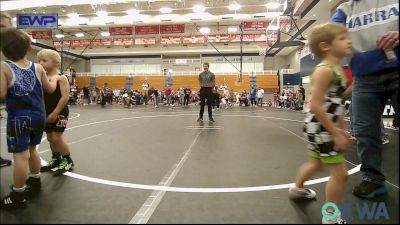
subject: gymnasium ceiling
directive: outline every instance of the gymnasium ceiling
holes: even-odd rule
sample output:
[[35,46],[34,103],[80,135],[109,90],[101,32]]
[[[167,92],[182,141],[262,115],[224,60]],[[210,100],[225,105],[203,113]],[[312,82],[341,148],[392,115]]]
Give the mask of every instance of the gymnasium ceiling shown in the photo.
[[[135,45],[127,47],[121,46],[97,46],[88,48],[80,47],[64,47],[64,50],[88,57],[92,56],[153,55],[176,55],[217,54],[217,50],[223,53],[240,53],[240,43],[217,43],[185,44],[160,44],[160,37],[166,35],[158,34],[136,35],[133,28],[133,35],[112,35],[106,38],[99,35],[103,31],[108,31],[110,27],[128,27],[156,25],[185,24],[184,33],[176,34],[170,36],[197,36],[202,35],[198,30],[203,27],[211,28],[209,35],[228,34],[228,27],[239,27],[242,22],[254,22],[271,21],[280,15],[281,20],[289,20],[288,16],[283,16],[286,0],[177,0],[173,1],[167,0],[124,0],[120,1],[114,0],[40,0],[34,1],[19,0],[15,1],[1,1],[1,10],[7,12],[15,17],[17,13],[34,13],[38,14],[47,13],[58,13],[60,30],[52,30],[52,39],[36,39],[37,45],[53,46],[53,41],[61,41],[54,36],[62,31],[64,35],[64,40],[116,38],[144,38],[153,37],[157,39],[156,44],[148,45]],[[311,26],[322,22],[326,22],[329,18],[333,9],[343,0],[299,0],[300,4],[294,16],[297,25],[305,38]],[[259,53],[260,49],[267,49],[268,55],[288,55],[298,47],[286,47],[269,49],[260,42],[245,42],[243,46],[243,53]],[[281,41],[296,40],[301,37],[293,25],[291,30],[287,34],[281,33]],[[281,5],[276,9],[268,9],[265,4],[275,1]],[[245,31],[244,34],[265,34],[265,30]],[[197,5],[204,5],[204,12],[194,12],[193,8]],[[240,9],[232,10],[227,7],[233,3],[240,4]],[[70,20],[69,13],[75,13],[79,15],[79,19]],[[108,15],[96,16],[97,11],[106,11]],[[160,12],[160,8],[169,8],[171,12],[164,13]],[[84,37],[75,37],[78,32],[83,33]],[[232,34],[239,34],[240,30]]]

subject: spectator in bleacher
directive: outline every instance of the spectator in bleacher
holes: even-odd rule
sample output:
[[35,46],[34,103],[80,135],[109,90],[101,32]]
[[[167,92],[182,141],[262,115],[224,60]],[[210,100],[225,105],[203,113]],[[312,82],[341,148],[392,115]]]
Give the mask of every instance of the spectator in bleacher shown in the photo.
[[279,92],[277,89],[273,94],[273,107],[278,108],[279,106]]
[[305,100],[305,90],[302,84],[299,84],[299,90],[301,91],[302,95],[302,102],[306,101]]
[[180,88],[179,91],[179,102],[181,106],[184,106],[184,103],[185,93],[183,88]]
[[238,105],[240,104],[240,96],[239,92],[234,92],[234,95],[236,100],[235,104]]
[[257,93],[257,105],[258,107],[262,107],[263,106],[263,102],[264,90],[262,88],[258,88]]
[[171,97],[172,91],[171,87],[167,86],[165,89],[166,103],[168,106],[171,106]]
[[254,87],[252,87],[250,93],[250,98],[252,108],[253,106],[253,102],[255,107],[257,104],[256,102],[257,90],[255,87]]
[[83,102],[82,100],[83,106],[90,104],[90,90],[88,86],[89,85],[85,85],[83,88]]
[[155,88],[152,94],[154,99],[155,108],[156,108],[160,107],[158,106],[159,100],[159,91],[156,89]]
[[218,88],[219,87],[215,86],[212,88],[212,92],[214,101],[212,107],[213,112],[215,110],[215,106],[217,106],[217,110],[219,110],[220,106],[220,96],[218,90]]
[[110,105],[112,105],[113,101],[114,94],[112,89],[109,87],[107,89],[106,87],[107,101]]
[[101,91],[101,105],[104,107],[108,101],[109,104],[112,104],[112,94],[113,96],[111,88],[109,87],[107,82],[105,82],[103,87]]
[[243,105],[242,104],[242,103],[246,106],[250,105],[248,103],[248,96],[246,90],[245,90],[240,94],[239,101],[239,106]]
[[298,90],[297,98],[296,102],[297,100],[296,105],[297,105],[296,110],[303,110],[304,98],[303,92],[300,90]]
[[187,106],[188,106],[191,92],[191,89],[189,88],[185,88],[184,91],[184,104],[182,105]]
[[231,104],[231,98],[229,90],[226,88],[224,89],[223,90],[223,103],[225,106],[225,108],[233,106]]
[[154,88],[150,86],[148,90],[147,91],[148,96],[149,100],[149,101],[153,103],[154,102],[154,98],[153,91],[154,93]]
[[116,103],[119,104],[120,90],[119,89],[115,89],[114,91],[113,89],[113,93],[115,100]]
[[268,99],[267,106],[270,107],[272,106],[272,100],[270,99]]

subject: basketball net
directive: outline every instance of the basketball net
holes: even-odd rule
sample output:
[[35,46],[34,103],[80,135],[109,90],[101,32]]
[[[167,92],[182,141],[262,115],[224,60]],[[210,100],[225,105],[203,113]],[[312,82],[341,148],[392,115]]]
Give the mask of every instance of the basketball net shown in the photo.
[[266,56],[267,48],[266,46],[260,45],[262,46],[257,46],[257,48],[259,52],[259,56]]
[[266,56],[267,52],[267,51],[272,45],[272,43],[268,42],[262,42],[256,45],[256,46],[258,50],[260,56]]

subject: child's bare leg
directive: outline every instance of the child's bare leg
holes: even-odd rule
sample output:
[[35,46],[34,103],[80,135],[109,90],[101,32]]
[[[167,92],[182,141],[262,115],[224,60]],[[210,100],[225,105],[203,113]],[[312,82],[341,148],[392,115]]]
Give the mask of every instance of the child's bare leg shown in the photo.
[[25,182],[28,176],[29,170],[29,160],[30,154],[28,150],[22,152],[13,154],[14,162],[13,178],[14,180],[14,188],[22,188],[25,186]]
[[321,169],[322,165],[322,164],[319,159],[314,158],[310,158],[310,160],[302,165],[299,170],[295,180],[295,187],[300,188],[304,188],[304,182],[308,180],[315,172]]
[[337,164],[329,164],[330,174],[330,178],[326,186],[326,202],[332,202],[339,206],[341,204],[343,197],[345,186],[345,182],[346,184],[348,174],[347,172],[347,168],[344,162]]
[[69,146],[66,144],[63,138],[63,132],[51,132],[52,139],[51,141],[49,140],[51,146],[52,152],[58,152],[63,156],[70,154]]
[[29,163],[30,173],[33,174],[39,174],[40,170],[41,163],[40,161],[40,157],[36,149],[36,146],[30,146],[29,149],[30,154]]

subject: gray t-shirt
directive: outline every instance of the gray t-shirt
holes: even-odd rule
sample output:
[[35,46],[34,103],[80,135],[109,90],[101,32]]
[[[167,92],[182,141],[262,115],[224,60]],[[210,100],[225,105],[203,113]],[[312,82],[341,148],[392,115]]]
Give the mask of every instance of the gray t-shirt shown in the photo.
[[215,74],[209,71],[204,71],[200,73],[199,78],[200,86],[203,87],[214,87],[215,85]]

